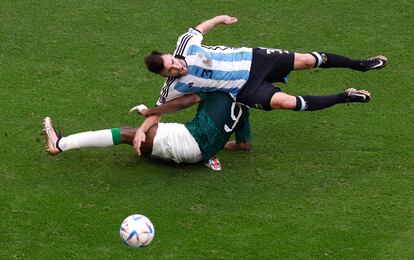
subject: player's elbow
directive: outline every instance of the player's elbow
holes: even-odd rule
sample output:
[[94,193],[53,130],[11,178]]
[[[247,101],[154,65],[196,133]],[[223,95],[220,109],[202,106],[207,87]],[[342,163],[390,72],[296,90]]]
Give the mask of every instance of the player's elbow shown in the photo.
[[191,106],[195,104],[200,102],[200,97],[197,95],[193,93],[191,94],[189,94],[183,97],[181,104],[182,108],[186,108]]

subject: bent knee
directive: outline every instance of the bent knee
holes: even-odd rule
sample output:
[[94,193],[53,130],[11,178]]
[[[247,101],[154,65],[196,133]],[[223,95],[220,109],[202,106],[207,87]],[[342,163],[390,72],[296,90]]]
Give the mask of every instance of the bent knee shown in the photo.
[[282,92],[278,92],[274,94],[271,100],[271,108],[274,109],[292,109],[292,110],[296,108],[296,102],[297,104],[296,98],[297,97],[286,94]]
[[316,62],[316,58],[312,55],[311,54],[307,54],[295,53],[294,64],[294,69],[298,70],[299,69],[309,69],[313,68]]

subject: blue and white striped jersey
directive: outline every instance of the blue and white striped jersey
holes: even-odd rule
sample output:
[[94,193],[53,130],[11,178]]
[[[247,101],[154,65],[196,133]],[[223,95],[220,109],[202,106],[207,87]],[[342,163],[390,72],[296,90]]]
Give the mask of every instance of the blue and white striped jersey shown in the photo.
[[201,45],[204,35],[195,29],[190,28],[189,31],[178,38],[176,49],[173,55],[184,57],[188,67],[188,75],[179,78],[169,77],[167,78],[161,91],[157,105],[160,105],[171,100],[189,93],[208,92],[217,91],[230,93],[234,98],[240,90],[245,84],[249,77],[252,58],[252,48],[234,48],[223,46],[207,46]]

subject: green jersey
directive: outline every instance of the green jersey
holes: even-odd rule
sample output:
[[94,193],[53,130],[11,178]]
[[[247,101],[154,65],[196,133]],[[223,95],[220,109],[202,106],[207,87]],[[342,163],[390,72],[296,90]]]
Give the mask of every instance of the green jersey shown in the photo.
[[216,92],[210,92],[206,93],[195,93],[201,98],[195,118],[191,122],[184,124],[198,144],[203,156],[203,160],[208,160],[213,155],[223,148],[233,132],[235,133],[237,143],[243,142],[251,140],[249,117],[249,110],[247,107],[236,104],[228,93]]

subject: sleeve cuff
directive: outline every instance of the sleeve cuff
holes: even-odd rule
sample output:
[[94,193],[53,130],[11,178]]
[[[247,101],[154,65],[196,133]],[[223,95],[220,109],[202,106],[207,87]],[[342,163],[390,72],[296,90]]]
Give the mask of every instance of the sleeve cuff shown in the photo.
[[202,32],[193,27],[190,27],[190,29],[191,29],[201,34],[202,34]]

